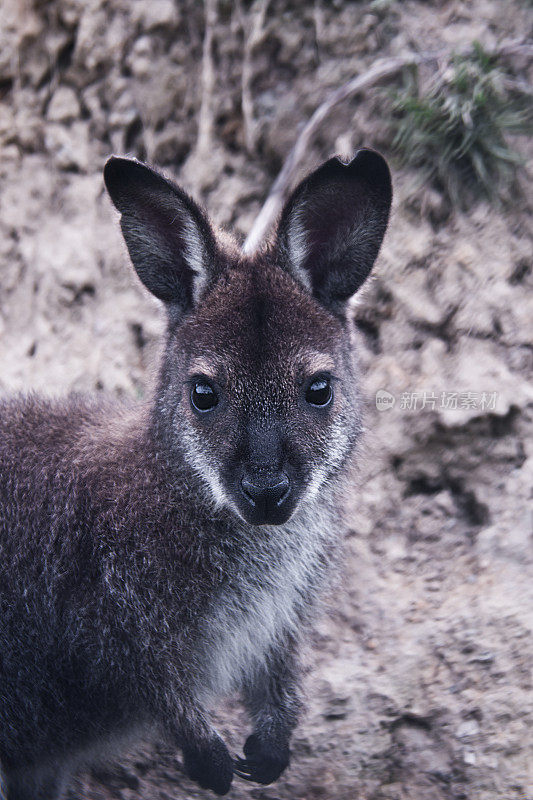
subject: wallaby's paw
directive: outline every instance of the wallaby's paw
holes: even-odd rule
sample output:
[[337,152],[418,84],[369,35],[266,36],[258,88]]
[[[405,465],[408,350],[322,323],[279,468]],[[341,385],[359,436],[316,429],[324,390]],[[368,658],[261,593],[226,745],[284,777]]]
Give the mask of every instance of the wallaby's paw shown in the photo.
[[285,745],[280,745],[275,741],[264,739],[256,734],[252,734],[248,738],[243,748],[245,759],[237,758],[234,763],[234,773],[243,779],[266,785],[272,783],[279,777],[289,764],[290,758],[289,748]]
[[202,788],[211,790],[219,795],[227,794],[231,786],[233,775],[233,762],[225,744],[220,737],[217,736],[201,747],[183,747],[183,755],[185,770],[189,778],[199,784]]

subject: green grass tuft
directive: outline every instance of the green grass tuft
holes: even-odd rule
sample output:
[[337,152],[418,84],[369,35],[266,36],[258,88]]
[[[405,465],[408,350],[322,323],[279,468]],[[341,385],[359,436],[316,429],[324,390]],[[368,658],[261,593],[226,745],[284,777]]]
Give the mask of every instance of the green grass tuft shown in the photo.
[[475,42],[471,55],[453,57],[448,67],[438,73],[429,87],[422,92],[417,69],[406,71],[403,88],[393,94],[392,150],[402,164],[416,169],[418,173],[417,187],[429,181],[443,192],[452,203],[463,208],[482,195],[496,202],[509,201],[516,184],[517,169],[522,162],[521,156],[509,144],[509,134],[532,133],[532,98],[529,89],[514,78]]

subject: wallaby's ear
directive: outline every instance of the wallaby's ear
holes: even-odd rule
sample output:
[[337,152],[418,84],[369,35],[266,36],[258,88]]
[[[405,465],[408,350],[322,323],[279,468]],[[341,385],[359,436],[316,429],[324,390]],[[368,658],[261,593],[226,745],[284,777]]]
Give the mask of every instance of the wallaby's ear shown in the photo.
[[214,269],[216,246],[214,235],[206,217],[190,197],[178,187],[147,166],[130,159],[112,157],[107,161],[104,171],[105,184],[113,203],[121,213],[121,227],[133,265],[142,282],[155,296],[183,312],[188,311],[199,297]]
[[336,311],[356,292],[369,275],[378,253],[387,225],[392,197],[391,177],[387,164],[381,155],[369,149],[360,149],[349,163],[344,163],[337,157],[331,158],[300,183],[284,207],[278,227],[277,241],[285,267],[302,283],[307,286],[321,303]]

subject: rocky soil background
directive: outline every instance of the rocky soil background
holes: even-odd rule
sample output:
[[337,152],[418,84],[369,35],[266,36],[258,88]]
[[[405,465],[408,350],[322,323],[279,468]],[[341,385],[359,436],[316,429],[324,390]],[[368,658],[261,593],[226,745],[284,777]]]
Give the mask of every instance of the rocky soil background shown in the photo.
[[[532,333],[530,205],[526,194],[507,211],[479,201],[465,213],[454,212],[435,188],[423,187],[413,201],[407,190],[413,175],[396,169],[394,213],[373,281],[353,306],[369,406],[363,462],[347,510],[349,525],[345,574],[316,630],[308,658],[309,713],[295,734],[293,766],[277,784],[263,789],[236,780],[230,797],[278,800],[446,800],[522,800],[533,798],[533,593],[531,516],[532,458]],[[372,65],[377,57],[422,49],[459,48],[477,39],[487,47],[532,33],[532,3],[507,0],[373,2],[248,2],[172,0],[0,0],[0,391],[92,391],[142,397],[151,384],[163,322],[160,308],[138,286],[128,265],[116,217],[103,190],[102,167],[109,153],[128,153],[160,166],[202,200],[217,222],[246,234],[303,123],[332,89]],[[182,775],[178,754],[146,746],[107,767],[78,776],[69,798],[207,798]],[[361,145],[378,146],[387,154],[386,113],[376,91],[347,100],[321,127],[300,169],[303,173],[334,152],[349,153]],[[247,723],[236,701],[220,711],[219,727],[236,752],[247,736]],[[374,399],[378,389],[393,394],[395,406],[378,412]],[[531,149],[523,140],[523,186],[531,175]],[[206,10],[211,29],[212,65],[204,60]],[[458,393],[458,408],[444,408],[441,393]],[[515,58],[515,73],[527,81],[526,65]]]

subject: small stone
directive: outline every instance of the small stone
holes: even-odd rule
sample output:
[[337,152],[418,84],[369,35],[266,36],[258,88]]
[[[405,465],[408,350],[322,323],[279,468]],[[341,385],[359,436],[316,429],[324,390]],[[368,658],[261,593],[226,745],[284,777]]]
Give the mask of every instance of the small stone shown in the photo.
[[88,171],[90,160],[90,150],[87,126],[85,122],[76,122],[73,126],[66,128],[61,125],[49,125],[46,130],[45,137],[45,146],[47,151],[52,154],[59,168],[67,170],[75,170],[81,172]]
[[459,738],[463,738],[476,735],[479,731],[479,725],[476,720],[472,719],[470,720],[466,720],[460,723],[456,731],[456,736]]
[[53,122],[70,122],[80,117],[80,106],[76,94],[72,88],[68,87],[59,87],[53,95],[47,110],[47,118]]
[[178,11],[174,0],[152,0],[148,3],[141,3],[135,4],[135,12],[134,17],[135,21],[139,23],[145,31],[151,31],[157,28],[163,27],[168,28],[174,28],[179,21]]
[[405,307],[411,318],[429,325],[437,326],[443,322],[447,313],[446,305],[438,302],[432,296],[427,284],[427,273],[421,270],[411,273],[409,283],[397,280],[393,289],[394,294]]
[[150,75],[153,68],[153,62],[152,41],[149,36],[141,36],[134,44],[131,52],[127,59],[127,63],[133,75],[139,79],[143,79]]

